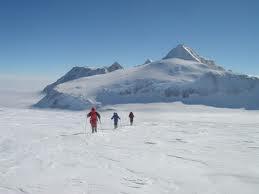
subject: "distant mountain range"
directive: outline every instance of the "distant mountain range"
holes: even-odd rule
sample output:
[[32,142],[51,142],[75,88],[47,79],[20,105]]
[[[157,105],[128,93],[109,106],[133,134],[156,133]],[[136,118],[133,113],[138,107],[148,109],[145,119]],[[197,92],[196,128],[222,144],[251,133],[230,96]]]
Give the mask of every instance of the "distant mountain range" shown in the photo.
[[35,106],[43,108],[60,108],[76,110],[80,110],[88,108],[92,106],[101,106],[109,104],[132,103],[167,102],[181,101],[188,104],[201,104],[219,107],[259,109],[259,79],[255,77],[251,77],[246,75],[233,73],[232,71],[228,71],[211,60],[206,59],[200,56],[192,49],[184,45],[179,45],[170,51],[163,59],[156,61],[147,60],[143,65],[125,69],[119,64],[115,63],[109,67],[98,68],[80,67],[75,67],[54,83],[49,85],[43,90],[47,94],[44,98],[38,102]]

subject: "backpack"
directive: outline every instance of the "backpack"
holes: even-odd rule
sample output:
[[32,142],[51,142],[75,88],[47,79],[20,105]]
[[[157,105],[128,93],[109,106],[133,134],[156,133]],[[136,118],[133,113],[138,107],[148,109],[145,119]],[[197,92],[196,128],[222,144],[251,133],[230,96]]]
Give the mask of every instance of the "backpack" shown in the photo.
[[131,112],[130,111],[129,117],[132,118],[134,117],[134,114]]
[[97,113],[95,112],[91,112],[91,120],[93,121],[97,121]]

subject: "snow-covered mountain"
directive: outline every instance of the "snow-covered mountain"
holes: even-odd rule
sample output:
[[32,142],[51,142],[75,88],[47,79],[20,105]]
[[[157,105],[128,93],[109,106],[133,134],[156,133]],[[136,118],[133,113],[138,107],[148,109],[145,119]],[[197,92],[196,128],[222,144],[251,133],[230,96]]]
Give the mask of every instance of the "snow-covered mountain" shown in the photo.
[[184,45],[180,44],[175,48],[173,49],[162,59],[177,58],[179,58],[187,60],[196,61],[196,62],[203,63],[209,65],[216,65],[214,61],[213,60],[209,60],[204,58],[200,56],[192,49]]
[[217,65],[213,61],[202,58],[194,51],[190,48],[183,45],[179,45],[173,49],[161,60],[156,61],[143,65],[127,69],[121,69],[110,73],[77,79],[61,84],[59,84],[40,101],[35,105],[39,107],[44,107],[73,109],[78,110],[88,108],[91,106],[102,106],[108,104],[133,103],[164,102],[181,101],[188,104],[202,104],[220,107],[229,107],[255,109],[259,109],[259,79],[245,75],[236,74]]
[[80,67],[78,66],[74,67],[67,73],[55,82],[45,87],[43,90],[44,93],[49,93],[56,85],[76,79],[83,77],[85,77],[102,74],[108,73],[119,69],[123,69],[123,68],[118,62],[114,62],[111,66],[107,67],[96,68],[86,67]]
[[149,59],[147,59],[144,63],[144,65],[147,64],[151,63],[153,61]]

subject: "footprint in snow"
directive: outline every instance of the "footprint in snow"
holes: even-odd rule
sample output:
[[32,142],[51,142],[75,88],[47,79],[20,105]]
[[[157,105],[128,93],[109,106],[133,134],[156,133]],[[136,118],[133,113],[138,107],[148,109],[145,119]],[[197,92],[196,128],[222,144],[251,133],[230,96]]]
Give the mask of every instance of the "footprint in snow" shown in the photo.
[[157,143],[149,141],[146,141],[145,144],[153,145],[157,144]]
[[141,188],[146,185],[149,184],[148,178],[147,180],[146,180],[138,178],[134,179],[130,178],[123,178],[123,180],[122,184],[127,186],[131,188],[135,188],[137,189]]

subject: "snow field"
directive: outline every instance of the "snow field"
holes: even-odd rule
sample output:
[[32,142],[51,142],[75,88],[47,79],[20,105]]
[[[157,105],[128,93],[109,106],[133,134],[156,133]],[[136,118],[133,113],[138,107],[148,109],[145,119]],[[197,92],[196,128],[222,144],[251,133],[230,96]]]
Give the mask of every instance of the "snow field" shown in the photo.
[[[85,130],[85,112],[50,110],[0,108],[0,167],[0,193],[6,194],[23,193],[64,194],[85,193],[89,194],[140,193],[174,193],[187,194],[191,193],[208,194],[223,194],[227,193],[244,194],[256,194],[259,189],[259,112],[239,109],[221,109],[203,106],[189,106],[178,103],[158,103],[154,104],[145,104],[117,105],[106,107],[100,110],[102,121],[97,134],[91,134],[88,122]],[[113,130],[113,123],[110,119],[114,111],[118,112],[121,121],[117,130]],[[129,127],[128,114],[132,110],[135,115],[135,124]]]

